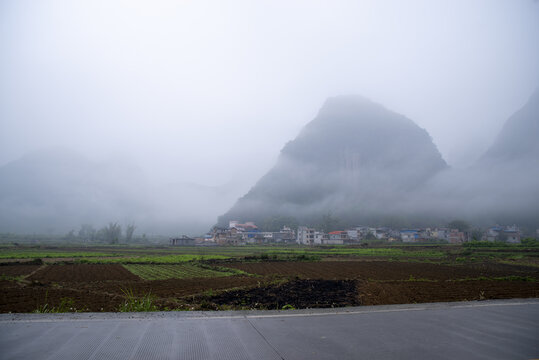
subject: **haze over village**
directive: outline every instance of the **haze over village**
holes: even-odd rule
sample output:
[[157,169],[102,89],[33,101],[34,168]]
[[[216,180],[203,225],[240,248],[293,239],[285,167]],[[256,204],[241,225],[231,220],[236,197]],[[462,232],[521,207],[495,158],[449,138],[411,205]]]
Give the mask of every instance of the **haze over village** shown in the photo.
[[[127,9],[115,3],[97,2],[90,4],[45,2],[35,5],[13,2],[2,3],[0,114],[0,234],[23,236],[46,235],[52,238],[109,240],[110,236],[131,241],[163,241],[183,235],[206,240],[220,231],[230,231],[229,222],[254,223],[262,234],[289,228],[298,242],[300,227],[318,232],[316,243],[336,241],[334,231],[346,232],[343,242],[370,238],[409,241],[402,231],[413,231],[414,239],[442,239],[448,242],[487,238],[494,228],[506,239],[514,229],[519,235],[535,237],[539,224],[538,148],[539,120],[539,7],[535,1],[523,1],[387,2],[310,2],[265,4],[158,1],[150,11],[139,2]],[[466,222],[466,229],[449,227],[453,221]],[[98,16],[100,27],[90,26]]]

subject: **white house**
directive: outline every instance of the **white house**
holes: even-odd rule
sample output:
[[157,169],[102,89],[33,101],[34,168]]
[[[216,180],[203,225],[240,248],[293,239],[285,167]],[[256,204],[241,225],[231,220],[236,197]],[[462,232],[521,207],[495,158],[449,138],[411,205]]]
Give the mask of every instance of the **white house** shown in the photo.
[[306,227],[304,226],[300,226],[299,228],[298,226],[296,241],[299,244],[309,245],[313,245],[314,243],[315,233],[315,229]]

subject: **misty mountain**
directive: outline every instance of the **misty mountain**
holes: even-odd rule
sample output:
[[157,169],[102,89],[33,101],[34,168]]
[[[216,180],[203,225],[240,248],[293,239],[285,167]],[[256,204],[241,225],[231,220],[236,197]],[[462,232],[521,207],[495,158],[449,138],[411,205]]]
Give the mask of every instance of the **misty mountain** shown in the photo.
[[51,148],[30,153],[17,160],[0,167],[0,231],[41,232],[46,231],[51,232],[64,231],[68,228],[76,228],[83,223],[102,223],[124,220],[135,221],[147,207],[148,186],[140,169],[123,162],[101,164],[91,161],[80,154],[63,148]]
[[449,168],[438,173],[428,184],[420,198],[424,208],[432,217],[448,221],[456,218],[465,219],[477,225],[488,226],[495,224],[517,224],[530,232],[539,227],[539,141],[539,92],[537,89],[525,105],[507,120],[492,145],[476,163],[465,169]]
[[403,206],[414,199],[415,193],[420,193],[428,180],[448,167],[427,132],[406,117],[388,110],[380,105],[358,96],[341,96],[328,99],[314,120],[307,124],[296,138],[282,149],[276,165],[243,197],[225,214],[219,218],[219,225],[225,225],[231,219],[262,221],[269,217],[286,215],[295,217],[302,222],[313,222],[328,212],[342,219],[356,222],[398,216]]
[[504,162],[529,160],[537,162],[539,158],[539,88],[537,88],[528,101],[523,107],[507,120],[498,136],[493,144],[480,160],[480,164],[491,163],[502,163]]
[[532,95],[526,104],[507,120],[493,144],[471,169],[467,172],[469,185],[467,194],[472,190],[474,194],[470,208],[486,215],[491,223],[517,223],[532,230],[539,227],[539,87]]
[[282,216],[293,216],[306,225],[319,223],[327,213],[341,219],[341,225],[362,223],[395,226],[418,226],[444,224],[456,218],[464,219],[481,226],[515,223],[529,230],[539,227],[539,90],[536,90],[525,105],[508,119],[491,147],[474,165],[466,169],[457,169],[447,166],[427,132],[408,119],[366,99],[358,97],[338,97],[327,100],[316,118],[307,125],[296,138],[284,147],[276,165],[243,197],[229,211],[219,218],[219,225],[226,225],[228,220],[252,220],[262,223],[267,219]]
[[0,232],[39,233],[63,234],[72,229],[77,231],[83,223],[99,228],[110,222],[117,222],[124,226],[133,222],[137,227],[136,233],[175,234],[185,233],[195,235],[202,233],[213,223],[216,216],[226,210],[242,191],[231,185],[213,187],[177,181],[171,184],[155,184],[148,180],[144,172],[138,167],[126,161],[95,162],[76,152],[63,148],[50,148],[26,154],[19,159],[0,167]]
[[245,190],[242,184],[231,183],[221,186],[206,186],[177,179],[173,183],[164,184],[151,182],[141,169],[127,161],[96,162],[68,149],[57,148],[35,151],[0,167],[0,232],[43,233],[62,233],[79,228],[81,224],[91,224],[98,228],[112,221],[124,225],[135,222],[138,233],[198,235],[208,230],[220,213],[219,225],[226,225],[229,220],[255,221],[259,224],[284,221],[290,216],[305,224],[317,224],[329,214],[341,220],[341,225],[366,224],[396,226],[429,226],[446,223],[458,218],[482,225],[515,223],[531,229],[539,228],[539,140],[539,89],[521,109],[509,118],[490,148],[474,165],[466,169],[456,169],[448,167],[427,132],[409,119],[364,98],[356,96],[343,96],[328,99],[313,120],[304,127],[296,138],[285,145],[275,165],[242,197],[236,201]]

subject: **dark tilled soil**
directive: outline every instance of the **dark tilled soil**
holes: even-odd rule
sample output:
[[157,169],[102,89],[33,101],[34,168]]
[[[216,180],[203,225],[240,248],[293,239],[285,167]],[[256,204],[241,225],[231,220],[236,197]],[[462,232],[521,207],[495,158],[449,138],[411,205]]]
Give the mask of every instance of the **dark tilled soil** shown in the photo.
[[118,295],[123,295],[122,289],[131,289],[135,295],[141,295],[149,293],[159,298],[179,298],[198,294],[207,291],[215,291],[254,286],[259,283],[259,279],[253,277],[235,276],[229,277],[209,278],[175,279],[144,281],[113,281],[79,284],[63,284],[63,285],[96,292],[103,292]]
[[231,267],[251,273],[265,276],[275,274],[286,276],[298,276],[305,279],[341,279],[382,280],[406,280],[411,276],[415,278],[424,278],[434,280],[443,280],[484,277],[497,277],[513,275],[520,276],[531,276],[539,278],[539,268],[512,265],[498,264],[457,265],[452,266],[427,263],[372,261],[329,261],[327,262],[274,262],[238,263],[226,264],[227,267]]
[[120,280],[128,281],[133,280],[140,280],[140,278],[129,271],[121,265],[115,264],[108,264],[104,265],[100,264],[81,264],[67,265],[49,265],[40,270],[28,278],[28,280],[45,283],[54,282],[90,282],[97,281]]
[[[50,265],[40,268],[35,265],[9,265],[1,266],[9,277],[34,273],[23,281],[0,280],[0,312],[30,312],[45,304],[52,308],[58,306],[64,297],[73,299],[77,310],[98,311],[117,311],[124,298],[124,291],[131,290],[137,296],[150,293],[159,307],[190,309],[241,308],[279,309],[286,305],[296,308],[390,304],[511,298],[539,297],[539,281],[500,281],[492,278],[514,275],[539,279],[539,268],[488,263],[484,264],[448,266],[420,263],[405,263],[386,261],[335,261],[331,262],[270,262],[225,264],[263,276],[259,277],[236,276],[217,278],[179,279],[145,281],[132,274],[120,265]],[[493,280],[469,280],[483,276]],[[275,285],[275,280],[282,282]]]
[[535,298],[539,297],[539,284],[535,282],[513,281],[460,281],[456,282],[452,281],[436,282],[386,282],[358,281],[358,292],[362,305],[400,304],[434,302],[467,301],[494,299],[525,298]]
[[294,280],[281,285],[275,285],[245,290],[229,291],[213,296],[204,298],[209,302],[220,306],[227,305],[236,308],[240,308],[244,307],[252,309],[282,309],[286,304],[295,308],[325,308],[349,306],[355,306],[360,305],[355,281],[343,280]]
[[78,310],[93,311],[118,311],[119,306],[125,299],[124,291],[132,291],[135,296],[150,294],[155,300],[158,306],[163,307],[174,308],[186,302],[179,299],[193,296],[204,292],[255,286],[259,283],[259,279],[251,277],[227,277],[219,278],[177,279],[150,281],[137,280],[123,281],[116,280],[108,281],[70,282],[47,283],[34,281],[29,284],[10,281],[0,281],[0,312],[31,312],[46,303],[49,307],[58,307],[63,297],[73,299]]
[[100,292],[96,292],[80,289],[54,287],[39,285],[28,285],[26,286],[12,282],[0,282],[0,311],[1,313],[14,312],[32,312],[45,304],[50,308],[59,306],[63,298],[73,299],[75,308],[72,311],[117,311],[121,302],[123,301],[123,297],[113,294],[108,294]]
[[27,275],[38,269],[39,269],[40,265],[3,265],[5,266],[0,266],[0,275],[11,276],[13,277]]

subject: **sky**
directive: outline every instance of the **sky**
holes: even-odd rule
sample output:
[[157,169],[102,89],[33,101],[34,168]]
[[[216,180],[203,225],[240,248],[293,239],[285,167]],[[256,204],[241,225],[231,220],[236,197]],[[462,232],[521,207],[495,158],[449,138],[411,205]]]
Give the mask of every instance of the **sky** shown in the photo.
[[445,160],[454,167],[470,166],[491,144],[507,118],[520,108],[539,84],[539,2],[533,0],[289,1],[142,1],[0,0],[0,166],[21,157],[25,153],[53,146],[71,148],[95,160],[119,159],[139,165],[155,182],[170,183],[180,180],[204,185],[243,184],[247,189],[274,164],[281,148],[314,118],[327,97],[357,93],[408,117],[429,132]]

